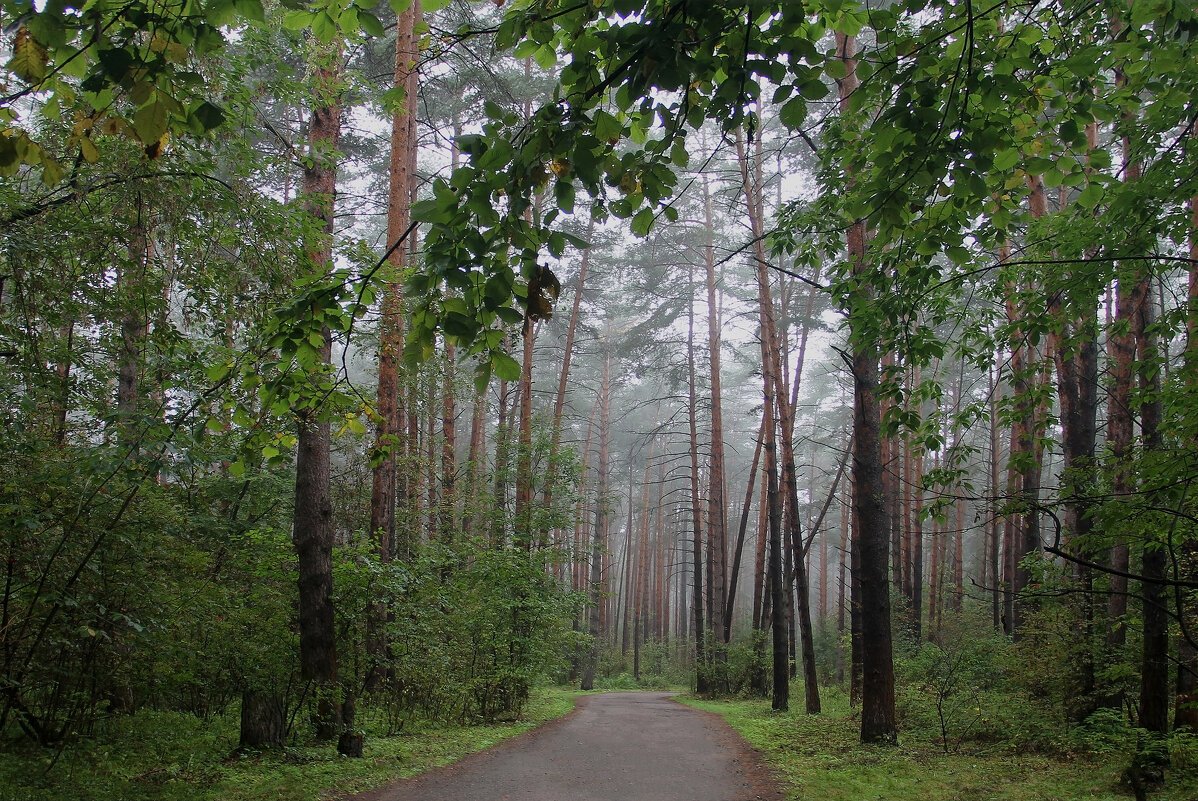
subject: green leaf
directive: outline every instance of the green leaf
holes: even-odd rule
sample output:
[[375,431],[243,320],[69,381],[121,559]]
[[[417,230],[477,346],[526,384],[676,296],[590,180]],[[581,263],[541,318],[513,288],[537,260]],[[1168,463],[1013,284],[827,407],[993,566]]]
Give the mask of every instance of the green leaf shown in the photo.
[[610,143],[619,139],[622,135],[623,127],[621,123],[612,115],[601,109],[596,111],[593,119],[595,136],[601,140]]
[[491,365],[489,361],[480,361],[475,373],[474,387],[477,394],[481,395],[485,393],[491,377]]
[[338,32],[337,27],[331,16],[325,11],[318,12],[312,21],[312,32],[321,43],[329,43],[336,37]]
[[1014,167],[1020,160],[1021,156],[1020,151],[1016,148],[1007,148],[996,153],[993,163],[993,168],[998,171],[1007,171]]
[[554,188],[555,201],[560,209],[565,212],[570,213],[574,211],[576,191],[572,181],[565,179],[561,179],[556,182]]
[[427,199],[413,203],[410,209],[410,213],[412,220],[420,222],[435,223],[446,221],[447,217],[438,201],[434,199]]
[[517,324],[523,322],[523,314],[519,311],[509,306],[500,306],[494,310],[496,315],[504,322],[511,325]]
[[209,101],[203,101],[195,110],[192,115],[203,127],[205,131],[213,130],[221,125],[224,121],[225,115],[222,109]]
[[233,5],[238,14],[247,19],[254,22],[265,22],[265,14],[261,0],[234,0]]
[[1093,209],[1097,207],[1102,200],[1104,194],[1102,184],[1092,183],[1083,190],[1078,196],[1076,201],[1078,205],[1086,209]]
[[533,58],[537,65],[543,69],[548,70],[554,67],[557,62],[557,54],[555,48],[549,45],[544,45],[537,49],[533,55]]
[[631,229],[634,234],[641,237],[647,236],[652,226],[655,219],[655,214],[652,208],[644,208],[637,212],[631,223]]
[[516,360],[507,354],[502,352],[494,352],[491,360],[494,372],[494,374],[504,381],[514,381],[519,380],[521,373],[521,366]]
[[359,15],[359,23],[362,31],[368,35],[374,37],[383,37],[386,33],[380,20],[374,14],[360,10]]
[[671,146],[670,157],[671,163],[680,168],[685,169],[689,163],[689,153],[686,148],[683,140],[679,139]]
[[779,119],[789,130],[796,130],[800,128],[806,120],[807,112],[806,99],[801,96],[795,96],[785,103],[779,111]]
[[530,39],[524,39],[513,50],[512,55],[516,58],[521,60],[532,57],[533,55],[540,47],[538,43]]
[[298,30],[306,28],[311,25],[316,15],[310,11],[301,9],[286,12],[282,19],[282,25],[285,29],[292,30]]
[[167,106],[158,99],[138,109],[134,114],[133,125],[139,140],[144,144],[150,144],[158,141],[167,130],[168,118]]

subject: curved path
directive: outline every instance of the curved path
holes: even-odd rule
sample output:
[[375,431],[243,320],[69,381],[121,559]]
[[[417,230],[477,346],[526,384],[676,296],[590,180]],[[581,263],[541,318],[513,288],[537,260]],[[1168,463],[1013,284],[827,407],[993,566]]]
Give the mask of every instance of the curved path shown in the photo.
[[773,801],[782,795],[752,749],[718,716],[675,703],[667,693],[614,693],[579,697],[574,713],[453,764],[357,797],[359,801],[619,801]]

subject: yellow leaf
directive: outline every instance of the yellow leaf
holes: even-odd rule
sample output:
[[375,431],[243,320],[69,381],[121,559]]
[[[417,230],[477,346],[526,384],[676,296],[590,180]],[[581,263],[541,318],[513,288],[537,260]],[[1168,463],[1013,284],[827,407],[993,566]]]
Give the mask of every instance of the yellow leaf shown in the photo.
[[97,148],[90,138],[82,135],[79,139],[81,154],[88,163],[96,163],[99,159],[99,152]]
[[13,45],[13,55],[5,67],[24,80],[30,83],[38,83],[46,77],[47,71],[48,57],[46,51],[37,41],[33,39],[26,27],[22,26],[16,34]]

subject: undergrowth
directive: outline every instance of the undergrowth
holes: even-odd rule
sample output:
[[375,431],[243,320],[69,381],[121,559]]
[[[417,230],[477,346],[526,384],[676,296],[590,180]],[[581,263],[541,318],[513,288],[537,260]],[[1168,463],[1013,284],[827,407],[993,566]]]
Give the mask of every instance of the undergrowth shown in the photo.
[[0,752],[0,801],[60,801],[64,799],[106,801],[323,801],[374,788],[455,761],[463,756],[484,749],[572,711],[576,692],[546,689],[534,692],[519,721],[471,726],[413,723],[397,736],[375,736],[368,717],[364,725],[367,734],[363,759],[340,758],[332,747],[299,745],[273,751],[237,753],[238,722],[235,715],[214,717],[206,721],[185,713],[146,713],[115,719],[93,737],[83,738],[61,752],[25,745]]
[[[776,771],[790,800],[859,801],[878,799],[893,801],[1124,801],[1133,794],[1122,779],[1127,760],[1101,747],[1108,740],[1092,731],[1079,731],[1067,750],[1037,752],[1013,746],[1010,742],[963,742],[946,753],[937,730],[909,729],[900,732],[900,746],[865,746],[859,742],[859,722],[844,693],[837,688],[822,688],[823,714],[807,716],[799,706],[786,713],[773,713],[768,700],[708,700],[691,697],[680,699],[692,706],[722,715]],[[1198,778],[1193,739],[1178,735],[1173,741],[1174,761],[1164,788],[1151,794],[1152,801],[1192,801],[1198,797]],[[792,690],[791,698],[802,698],[801,688]]]

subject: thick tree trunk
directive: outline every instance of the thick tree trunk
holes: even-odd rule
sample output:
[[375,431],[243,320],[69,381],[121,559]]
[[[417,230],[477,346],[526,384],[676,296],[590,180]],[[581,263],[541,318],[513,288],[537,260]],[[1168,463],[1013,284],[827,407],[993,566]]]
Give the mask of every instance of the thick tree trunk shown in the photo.
[[[330,484],[330,425],[317,408],[309,407],[297,413],[298,426],[293,538],[297,553],[299,597],[298,611],[301,677],[312,684],[316,707],[316,736],[323,741],[338,737],[342,726],[342,711],[338,696],[338,679],[333,591],[332,554],[334,531]],[[315,67],[318,103],[313,109],[309,129],[309,160],[303,170],[302,196],[308,212],[324,223],[320,239],[309,247],[310,258],[316,271],[327,269],[332,263],[333,216],[337,168],[335,157],[340,134],[341,108],[338,96],[340,50],[336,48],[321,55],[323,62]],[[323,327],[320,363],[328,365],[331,355],[331,334],[327,326]]]
[[[1133,390],[1137,329],[1145,299],[1146,283],[1138,279],[1131,269],[1125,269],[1120,274],[1117,285],[1115,327],[1109,341],[1112,359],[1111,369],[1113,384],[1108,403],[1108,439],[1112,469],[1112,489],[1117,500],[1135,493],[1136,485],[1132,466],[1134,429]],[[1126,541],[1117,541],[1111,550],[1109,563],[1113,573],[1109,576],[1110,592],[1107,607],[1107,648],[1110,659],[1117,659],[1126,641],[1126,617],[1128,603],[1126,574],[1130,566],[1130,552]],[[1107,698],[1106,704],[1117,704],[1119,699]]]
[[[404,88],[407,93],[402,107],[393,114],[388,173],[387,239],[389,272],[382,289],[379,331],[375,450],[370,506],[370,531],[378,559],[384,564],[390,561],[395,551],[397,489],[397,452],[402,434],[402,418],[399,403],[398,361],[403,347],[403,317],[402,278],[407,262],[410,210],[414,182],[410,169],[412,151],[416,146],[414,119],[415,98],[414,94],[416,47],[414,28],[418,4],[414,3],[398,18],[393,76],[395,86]],[[375,689],[386,672],[387,642],[384,632],[387,612],[383,604],[371,602],[367,611],[367,652],[372,663],[366,679],[366,691]]]
[[245,690],[242,695],[239,748],[257,749],[283,747],[285,743],[286,720],[283,699],[276,693],[267,693]]
[[[1001,464],[998,410],[999,406],[1000,378],[999,371],[996,367],[988,370],[989,394],[989,478],[988,487],[992,505],[996,505],[999,494],[1000,470]],[[990,511],[987,522],[987,557],[989,569],[992,626],[996,632],[1002,631],[1002,574],[1000,568],[1000,538],[999,531],[1000,521],[996,512]]]
[[[850,313],[849,319],[854,387],[854,447],[853,465],[856,538],[854,553],[859,552],[858,584],[860,591],[862,662],[862,706],[861,739],[867,743],[896,743],[897,737],[889,586],[888,575],[890,526],[882,477],[881,426],[879,399],[879,358],[876,347],[864,332],[864,325]],[[866,261],[866,228],[863,219],[851,223],[846,235],[848,253],[854,276],[864,285],[857,291],[868,292],[871,268]],[[856,74],[856,38],[836,33],[836,44],[839,55],[846,67],[846,76],[840,83],[841,115],[848,113],[848,99],[858,86]],[[853,302],[854,307],[865,306],[861,297]]]
[[[1058,322],[1061,333],[1050,335],[1049,346],[1056,366],[1063,462],[1061,483],[1064,506],[1064,547],[1075,555],[1083,556],[1084,543],[1090,539],[1094,527],[1090,509],[1097,479],[1095,457],[1097,436],[1098,374],[1097,307],[1097,292],[1075,302],[1076,311],[1065,313],[1059,292],[1050,296],[1048,311]],[[1089,567],[1078,564],[1073,567],[1072,582],[1079,591],[1071,602],[1076,638],[1070,671],[1072,683],[1070,717],[1080,723],[1095,709],[1094,617],[1093,576]]]

